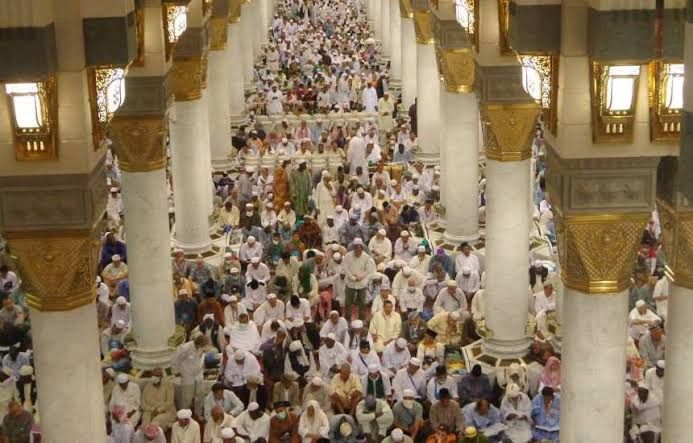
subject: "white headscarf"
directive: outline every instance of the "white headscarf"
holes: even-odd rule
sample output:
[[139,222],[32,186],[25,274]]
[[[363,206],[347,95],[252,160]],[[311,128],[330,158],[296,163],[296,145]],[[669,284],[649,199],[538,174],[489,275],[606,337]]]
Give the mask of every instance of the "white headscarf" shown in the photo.
[[[314,400],[309,400],[306,405],[306,408],[300,417],[299,422],[299,433],[304,437],[308,435],[315,434],[321,435],[329,432],[329,421],[325,413],[320,406],[318,402]],[[308,409],[312,406],[314,409],[314,413],[312,417],[309,416]]]

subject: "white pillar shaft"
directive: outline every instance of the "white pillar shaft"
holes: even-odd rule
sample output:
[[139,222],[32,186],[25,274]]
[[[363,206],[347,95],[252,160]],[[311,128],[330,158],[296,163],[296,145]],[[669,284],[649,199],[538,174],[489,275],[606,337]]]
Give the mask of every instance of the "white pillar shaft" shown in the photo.
[[242,5],[242,11],[240,23],[242,27],[242,38],[237,41],[242,45],[242,61],[241,65],[243,70],[244,82],[244,88],[247,90],[251,90],[255,88],[254,77],[254,48],[253,27],[254,17],[252,4],[253,3]]
[[401,33],[401,17],[399,9],[399,5],[397,0],[391,0],[390,9],[390,84],[394,86],[400,86],[402,77],[402,56]]
[[[589,295],[565,287],[563,305],[568,314],[562,318],[562,341],[560,439],[562,443],[603,442],[623,442],[625,381],[628,299],[628,291],[615,294]],[[589,358],[594,355],[598,351],[598,358]]]
[[207,158],[202,151],[209,148],[203,144],[203,137],[207,130],[203,117],[203,100],[193,100],[191,101],[180,101],[175,103],[175,118],[171,124],[171,139],[172,165],[176,222],[176,240],[179,246],[189,253],[197,253],[208,249],[211,243],[209,235],[208,216],[209,184],[208,167],[206,163]]
[[380,0],[381,6],[381,12],[380,16],[381,22],[381,31],[382,51],[382,55],[383,59],[390,59],[391,44],[390,39],[391,35],[390,28],[390,4],[391,0]]
[[441,161],[443,185],[446,192],[446,239],[453,241],[466,241],[478,238],[478,124],[479,116],[477,99],[475,93],[457,93],[442,91],[444,127],[442,132],[443,138],[443,144],[441,148],[441,155],[446,161]]
[[485,340],[484,345],[491,354],[498,356],[524,356],[529,343],[526,333],[529,279],[528,272],[528,243],[530,215],[528,210],[529,186],[527,179],[529,164],[528,160],[505,162],[488,159],[486,167],[487,186],[486,227],[486,308],[486,324],[492,331],[492,338]]
[[127,211],[125,222],[128,244],[129,281],[133,316],[133,330],[137,344],[133,357],[134,366],[143,369],[152,369],[156,367],[169,367],[173,349],[168,346],[168,341],[174,331],[175,325],[173,299],[171,295],[172,281],[170,263],[170,247],[166,174],[164,168],[146,172],[131,172],[123,171],[123,201]]
[[381,30],[382,21],[381,23],[382,1],[384,0],[374,0],[373,16],[374,28],[376,38],[381,39],[381,34],[382,28]]
[[438,75],[434,45],[416,44],[417,52],[417,118],[418,140],[421,151],[420,159],[425,162],[434,163],[439,160],[440,148],[440,79]]
[[228,48],[220,51],[210,51],[208,65],[209,87],[209,126],[211,158],[212,169],[222,171],[231,168],[232,162],[229,157],[231,150],[231,143],[229,90],[230,83],[227,77],[229,73]]
[[230,107],[230,113],[231,123],[235,125],[240,125],[245,121],[246,113],[244,89],[244,71],[243,66],[244,62],[243,58],[244,48],[242,26],[241,21],[231,25],[229,29],[229,36],[228,63],[227,62],[228,71]]
[[265,26],[265,12],[266,0],[253,0],[254,6],[254,19],[253,28],[256,34],[254,42],[255,46],[255,50],[254,55],[256,59],[261,54],[261,48],[264,44],[267,37],[267,31]]
[[199,152],[204,156],[205,174],[206,191],[207,215],[210,216],[213,214],[214,200],[214,194],[211,187],[212,181],[212,168],[210,142],[209,122],[210,116],[209,110],[210,92],[208,88],[202,90],[202,95],[200,99],[202,103],[201,109],[200,109],[203,127],[201,132],[202,136],[201,141],[202,145]]
[[690,314],[693,310],[693,290],[673,284],[668,305],[665,382],[664,387],[664,412],[663,441],[667,443],[684,442],[690,438],[690,412],[683,405],[687,404],[693,394],[693,384],[690,376],[693,363],[693,348],[690,343],[693,332],[693,324],[690,320]]
[[73,310],[60,312],[41,312],[31,308],[33,349],[35,353],[35,370],[40,402],[41,427],[42,441],[54,443],[106,443],[105,416],[98,337],[96,311],[95,306],[91,304]]
[[412,104],[417,96],[417,65],[417,47],[415,39],[415,32],[413,19],[409,18],[405,19],[401,19],[401,37],[402,59],[401,75],[402,85],[402,104],[407,111]]

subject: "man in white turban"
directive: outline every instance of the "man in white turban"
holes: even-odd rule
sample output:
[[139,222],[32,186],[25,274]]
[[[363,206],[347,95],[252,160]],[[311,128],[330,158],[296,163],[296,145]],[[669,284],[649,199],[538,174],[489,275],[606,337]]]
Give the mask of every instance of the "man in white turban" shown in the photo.
[[201,436],[199,424],[194,420],[192,420],[192,411],[188,409],[182,409],[177,412],[177,421],[172,426],[171,443],[201,443]]
[[140,419],[141,413],[141,392],[138,383],[131,383],[128,375],[124,373],[120,373],[116,379],[117,385],[113,389],[110,402],[110,409],[117,405],[124,408],[127,419],[133,426],[136,426]]
[[508,427],[505,432],[506,437],[510,438],[513,442],[522,443],[527,443],[532,439],[531,420],[532,403],[528,396],[524,393],[518,385],[514,383],[509,383],[506,387],[506,394],[501,402],[500,409],[502,422]]
[[248,406],[247,410],[241,413],[236,420],[236,427],[237,435],[247,441],[254,442],[261,438],[266,440],[269,438],[270,424],[270,417],[264,411],[260,410],[259,406],[257,402],[251,402]]

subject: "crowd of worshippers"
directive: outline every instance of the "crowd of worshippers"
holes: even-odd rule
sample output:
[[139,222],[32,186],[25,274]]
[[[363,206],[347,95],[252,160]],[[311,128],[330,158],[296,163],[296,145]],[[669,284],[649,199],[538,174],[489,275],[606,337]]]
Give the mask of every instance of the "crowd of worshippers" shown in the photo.
[[269,40],[255,68],[257,93],[250,96],[247,101],[248,108],[257,114],[280,115],[286,113],[322,113],[355,111],[378,112],[392,116],[397,103],[396,98],[389,94],[389,68],[386,63],[381,66],[379,50],[367,23],[361,3],[357,1],[341,2],[330,0],[304,1],[288,0],[280,3],[274,16]]

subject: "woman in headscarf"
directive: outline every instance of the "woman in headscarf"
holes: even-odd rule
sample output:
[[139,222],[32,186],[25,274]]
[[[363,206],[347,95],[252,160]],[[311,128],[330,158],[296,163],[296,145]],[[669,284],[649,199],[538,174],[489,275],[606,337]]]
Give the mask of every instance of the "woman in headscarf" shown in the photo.
[[311,370],[311,359],[308,357],[300,340],[293,340],[289,346],[289,351],[286,355],[285,360],[285,375],[293,375],[296,379],[305,380],[305,376]]
[[320,407],[317,401],[312,400],[307,403],[306,411],[304,411],[299,420],[298,434],[303,438],[303,443],[311,443],[316,441],[321,438],[328,438],[329,431],[330,427],[328,418],[324,411]]
[[310,267],[304,264],[299,269],[298,274],[294,277],[293,286],[296,290],[296,292],[300,297],[308,300],[311,306],[315,305],[319,302],[318,287],[318,283],[314,274],[310,271]]
[[500,411],[503,423],[508,427],[505,431],[506,437],[517,443],[527,443],[532,439],[531,420],[532,403],[528,396],[525,394],[517,384],[510,382],[506,388],[506,394],[501,402]]
[[550,356],[545,365],[541,378],[541,382],[539,388],[540,392],[546,385],[552,388],[556,391],[560,391],[560,378],[561,362],[556,356]]

